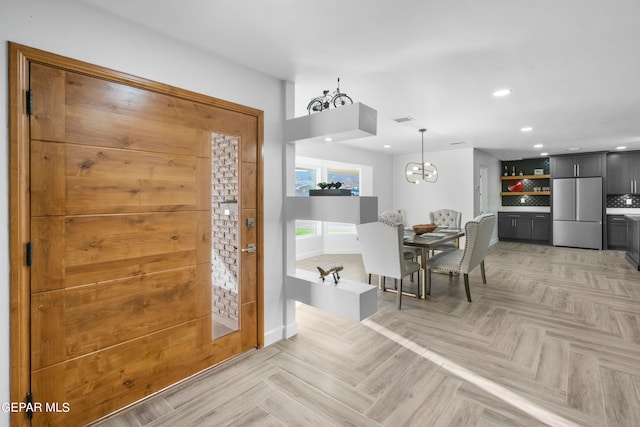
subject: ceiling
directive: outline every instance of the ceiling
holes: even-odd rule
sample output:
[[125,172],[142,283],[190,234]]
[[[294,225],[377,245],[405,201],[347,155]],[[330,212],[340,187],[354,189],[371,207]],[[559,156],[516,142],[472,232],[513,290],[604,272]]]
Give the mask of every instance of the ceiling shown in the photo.
[[[305,115],[307,103],[325,89],[335,90],[338,76],[341,90],[357,102],[362,102],[378,111],[378,135],[348,142],[357,147],[396,154],[420,152],[420,128],[427,128],[424,148],[428,151],[477,147],[503,160],[537,157],[543,152],[554,154],[603,150],[610,151],[621,145],[640,150],[640,2],[636,0],[394,0],[260,0],[248,1],[226,0],[78,0],[250,68],[296,84],[296,116]],[[491,96],[495,89],[510,88],[512,94],[501,98]],[[410,116],[414,120],[400,124],[393,119]],[[520,132],[526,126],[534,127],[531,132]]]

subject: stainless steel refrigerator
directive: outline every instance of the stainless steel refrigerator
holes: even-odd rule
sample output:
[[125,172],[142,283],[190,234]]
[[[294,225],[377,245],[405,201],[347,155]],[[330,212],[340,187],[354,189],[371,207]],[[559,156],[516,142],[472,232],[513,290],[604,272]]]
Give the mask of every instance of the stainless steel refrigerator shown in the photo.
[[553,245],[583,248],[602,249],[602,220],[603,205],[602,199],[603,185],[601,177],[590,177],[588,178],[561,178],[553,179],[552,194],[553,229]]

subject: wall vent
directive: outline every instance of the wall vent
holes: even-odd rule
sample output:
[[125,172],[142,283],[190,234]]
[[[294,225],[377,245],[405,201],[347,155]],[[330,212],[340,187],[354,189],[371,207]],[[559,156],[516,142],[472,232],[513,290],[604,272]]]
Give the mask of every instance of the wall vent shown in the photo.
[[400,123],[405,123],[410,121],[414,121],[415,120],[413,117],[407,116],[403,116],[405,117],[401,117],[393,119],[395,122]]

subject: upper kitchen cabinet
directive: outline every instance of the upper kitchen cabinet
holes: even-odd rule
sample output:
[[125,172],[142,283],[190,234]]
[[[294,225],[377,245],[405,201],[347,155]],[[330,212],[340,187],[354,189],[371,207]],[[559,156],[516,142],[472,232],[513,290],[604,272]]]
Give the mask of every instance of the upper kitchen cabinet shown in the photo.
[[551,158],[551,174],[553,178],[591,177],[598,177],[603,175],[603,166],[605,158],[604,154],[597,154],[572,155],[568,156],[555,156]]
[[607,194],[626,194],[639,193],[637,183],[640,179],[640,151],[624,153],[612,153],[607,156]]

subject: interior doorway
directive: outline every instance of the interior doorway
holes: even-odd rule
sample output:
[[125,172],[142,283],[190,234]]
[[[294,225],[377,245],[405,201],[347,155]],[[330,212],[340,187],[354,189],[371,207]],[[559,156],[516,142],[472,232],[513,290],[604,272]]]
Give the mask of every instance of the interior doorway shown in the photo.
[[479,214],[483,214],[488,213],[488,168],[484,165],[480,165],[479,172]]

